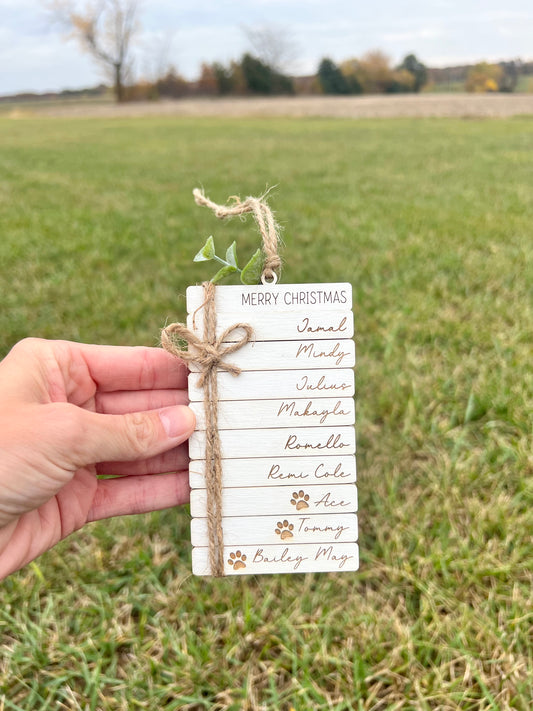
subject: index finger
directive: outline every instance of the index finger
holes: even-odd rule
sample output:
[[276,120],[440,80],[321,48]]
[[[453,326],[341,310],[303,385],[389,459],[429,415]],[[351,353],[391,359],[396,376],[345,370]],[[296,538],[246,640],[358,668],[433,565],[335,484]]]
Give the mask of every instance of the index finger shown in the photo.
[[105,346],[82,344],[76,344],[86,364],[92,379],[96,384],[99,391],[104,392],[127,390],[179,389],[187,389],[187,366],[183,361],[160,348],[151,347]]

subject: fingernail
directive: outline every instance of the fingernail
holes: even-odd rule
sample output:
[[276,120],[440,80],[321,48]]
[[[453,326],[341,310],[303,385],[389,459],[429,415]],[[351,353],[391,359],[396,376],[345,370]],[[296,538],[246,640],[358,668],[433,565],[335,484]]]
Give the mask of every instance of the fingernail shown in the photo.
[[164,429],[169,438],[174,438],[185,435],[193,430],[195,425],[195,416],[193,412],[189,407],[180,405],[166,408],[159,411],[159,415]]

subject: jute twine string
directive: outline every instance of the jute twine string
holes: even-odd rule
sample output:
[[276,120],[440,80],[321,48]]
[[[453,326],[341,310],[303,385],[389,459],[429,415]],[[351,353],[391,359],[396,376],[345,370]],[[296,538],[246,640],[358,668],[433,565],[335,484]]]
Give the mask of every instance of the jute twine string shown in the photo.
[[265,257],[263,267],[262,278],[263,282],[276,282],[281,268],[281,260],[278,253],[279,233],[280,229],[274,218],[273,213],[265,201],[266,193],[258,198],[248,197],[242,202],[238,196],[233,196],[229,199],[234,201],[232,205],[219,205],[210,200],[201,189],[194,189],[193,194],[196,204],[208,207],[213,210],[217,218],[223,219],[235,216],[241,216],[247,213],[252,213],[255,219],[262,237],[263,245],[263,250]]
[[[218,395],[217,368],[237,376],[241,369],[221,359],[238,350],[253,338],[253,330],[249,324],[238,323],[228,327],[217,339],[216,329],[215,284],[206,281],[203,285],[205,301],[198,309],[204,308],[204,328],[203,341],[183,324],[175,323],[168,326],[162,331],[161,340],[164,349],[187,362],[196,364],[200,369],[198,386],[203,387],[204,395],[203,399],[206,423],[205,475],[207,499],[207,518],[210,566],[212,575],[219,577],[224,575],[224,564],[222,518],[222,473],[220,441],[218,427]],[[236,342],[223,345],[224,341],[236,330],[243,330],[243,336]],[[190,350],[181,348],[186,342]]]

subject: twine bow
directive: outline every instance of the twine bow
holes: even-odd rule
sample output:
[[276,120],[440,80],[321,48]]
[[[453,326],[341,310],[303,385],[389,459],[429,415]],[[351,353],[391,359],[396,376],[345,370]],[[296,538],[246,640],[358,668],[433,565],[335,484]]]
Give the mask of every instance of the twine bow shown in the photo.
[[[199,367],[200,371],[199,378],[197,382],[198,387],[203,387],[209,373],[213,368],[223,370],[235,376],[241,373],[240,368],[223,360],[224,357],[238,350],[253,338],[253,329],[249,324],[238,323],[229,327],[212,343],[201,339],[191,330],[187,328],[184,324],[174,323],[165,328],[162,333],[162,346],[168,351],[178,356],[187,363],[193,363]],[[244,334],[234,343],[224,344],[224,341],[236,330],[243,330]],[[188,344],[189,349],[185,350],[180,347],[180,342]]]
[[[221,360],[226,356],[241,348],[253,338],[253,329],[249,324],[238,323],[228,327],[217,339],[216,331],[215,285],[206,281],[203,285],[205,298],[200,308],[204,308],[204,339],[202,340],[183,324],[176,323],[168,326],[162,331],[161,338],[162,346],[171,353],[190,363],[195,363],[200,369],[198,385],[203,388],[204,396],[203,400],[206,424],[205,467],[206,494],[207,496],[206,509],[209,545],[209,555],[211,574],[216,577],[224,576],[224,547],[222,523],[222,472],[220,439],[218,428],[218,392],[217,369],[225,370],[235,376],[241,372],[240,368]],[[237,329],[243,329],[244,335],[234,343],[223,345],[224,340]],[[181,347],[186,343],[191,347],[188,351]]]

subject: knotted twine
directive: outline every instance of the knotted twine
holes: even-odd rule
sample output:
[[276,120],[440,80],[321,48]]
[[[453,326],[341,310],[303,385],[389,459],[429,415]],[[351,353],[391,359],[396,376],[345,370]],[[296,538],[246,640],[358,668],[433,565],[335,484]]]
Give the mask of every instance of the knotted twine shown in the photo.
[[[164,349],[188,363],[193,363],[199,367],[200,373],[197,385],[203,388],[206,435],[205,457],[206,509],[210,567],[212,576],[219,577],[224,576],[224,546],[222,522],[222,472],[220,439],[218,428],[218,391],[217,368],[236,376],[241,372],[240,368],[223,360],[225,356],[235,352],[253,338],[253,329],[249,324],[237,323],[229,327],[217,338],[216,327],[215,285],[211,282],[204,282],[204,302],[194,313],[192,320],[200,309],[204,308],[204,318],[203,341],[183,324],[174,323],[162,330],[161,341]],[[248,197],[244,202],[234,196],[234,206],[220,206],[208,199],[201,190],[195,189],[193,193],[196,204],[212,208],[219,219],[252,212],[255,218],[262,236],[265,257],[262,274],[262,282],[276,282],[281,263],[278,253],[278,227],[270,209],[263,198]],[[244,334],[233,343],[223,343],[239,329]],[[188,351],[182,347],[188,343]]]

